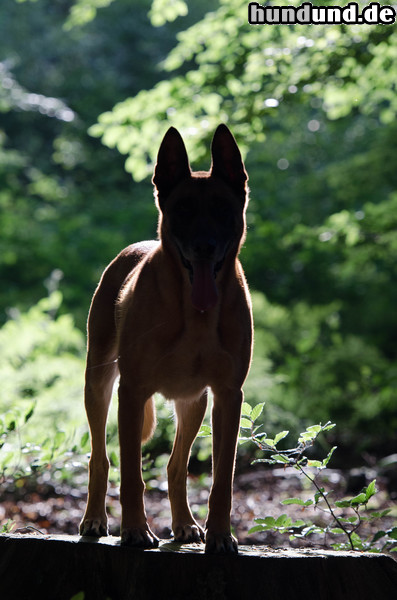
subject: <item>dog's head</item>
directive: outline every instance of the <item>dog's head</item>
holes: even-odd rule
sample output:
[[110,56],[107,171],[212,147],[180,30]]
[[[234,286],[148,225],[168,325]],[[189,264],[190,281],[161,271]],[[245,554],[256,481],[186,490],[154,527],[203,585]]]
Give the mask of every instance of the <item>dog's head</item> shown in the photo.
[[191,172],[184,143],[178,131],[172,126],[167,132],[160,146],[153,179],[156,190],[156,200],[160,212],[159,233],[163,245],[176,251],[183,266],[188,271],[192,286],[192,303],[200,311],[207,311],[216,304],[218,296],[216,281],[217,277],[228,258],[235,259],[245,235],[245,211],[248,198],[247,176],[238,147],[229,129],[224,125],[220,125],[215,132],[211,147],[212,157],[212,164],[209,172]]

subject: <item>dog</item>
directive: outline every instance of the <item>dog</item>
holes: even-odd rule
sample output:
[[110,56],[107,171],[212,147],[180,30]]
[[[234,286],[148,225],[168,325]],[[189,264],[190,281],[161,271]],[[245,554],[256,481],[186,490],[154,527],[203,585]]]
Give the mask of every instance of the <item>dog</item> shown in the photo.
[[[120,376],[118,413],[120,457],[121,544],[144,548],[156,547],[159,541],[147,524],[143,498],[144,488],[141,472],[141,444],[151,438],[155,425],[154,392],[175,401],[176,434],[167,470],[174,540],[184,543],[205,541],[205,551],[211,553],[237,553],[238,547],[230,526],[234,466],[243,394],[242,387],[249,370],[252,351],[253,328],[250,295],[238,254],[246,233],[245,213],[248,200],[247,175],[236,141],[226,125],[220,124],[211,142],[212,164],[209,172],[192,172],[181,135],[173,126],[166,132],[160,147],[152,181],[155,187],[155,199],[159,211],[158,240],[132,244],[122,251],[105,270],[93,298],[88,319],[88,344],[85,387],[85,406],[91,434],[91,449],[87,508],[80,526],[80,534],[99,537],[107,534],[106,497],[109,462],[107,457],[105,435],[108,410],[116,376]],[[194,519],[188,504],[186,488],[187,468],[191,447],[205,415],[209,387],[213,394],[212,425],[213,453],[213,481],[208,504],[208,515],[204,532]]]

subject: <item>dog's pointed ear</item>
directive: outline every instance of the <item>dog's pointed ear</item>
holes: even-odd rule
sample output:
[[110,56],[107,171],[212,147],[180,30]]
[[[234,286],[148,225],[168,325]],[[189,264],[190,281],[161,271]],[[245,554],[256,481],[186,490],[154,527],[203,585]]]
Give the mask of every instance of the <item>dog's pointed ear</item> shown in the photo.
[[222,124],[217,127],[214,135],[211,148],[212,160],[211,174],[224,180],[239,193],[245,194],[246,188],[246,182],[248,178],[241,156],[240,152],[234,137],[226,125]]
[[163,139],[159,149],[157,160],[152,181],[157,189],[159,202],[161,204],[160,198],[165,198],[179,182],[191,176],[191,172],[186,149],[182,138],[178,131],[174,127],[170,127],[166,133]]

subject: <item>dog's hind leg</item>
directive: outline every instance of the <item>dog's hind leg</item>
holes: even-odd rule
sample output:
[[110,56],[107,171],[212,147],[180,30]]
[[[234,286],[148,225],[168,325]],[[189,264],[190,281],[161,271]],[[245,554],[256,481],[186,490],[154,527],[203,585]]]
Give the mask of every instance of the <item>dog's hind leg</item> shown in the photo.
[[203,420],[207,404],[207,391],[196,401],[176,401],[177,430],[171,456],[168,465],[169,496],[172,514],[172,528],[175,540],[179,542],[199,542],[204,540],[204,533],[194,519],[190,510],[187,498],[186,482],[187,478],[187,468],[191,447]]
[[[108,413],[114,382],[118,374],[117,364],[114,359],[110,361],[108,356],[106,362],[111,364],[94,364],[89,352],[87,363],[85,393],[85,405],[91,436],[91,455],[89,463],[89,475],[88,498],[86,511],[80,525],[80,534],[99,537],[108,533],[105,501],[108,481],[109,462],[106,450],[106,426]],[[103,354],[96,360],[105,360]]]
[[85,405],[91,436],[91,455],[89,465],[89,478],[87,507],[80,525],[80,534],[98,536],[107,535],[107,520],[105,504],[108,479],[109,462],[106,451],[106,427],[108,412],[115,380],[118,375],[116,332],[114,309],[117,293],[117,284],[109,285],[108,280],[112,272],[110,268],[104,275],[100,284],[94,296],[88,321],[88,344],[87,361],[85,377]]

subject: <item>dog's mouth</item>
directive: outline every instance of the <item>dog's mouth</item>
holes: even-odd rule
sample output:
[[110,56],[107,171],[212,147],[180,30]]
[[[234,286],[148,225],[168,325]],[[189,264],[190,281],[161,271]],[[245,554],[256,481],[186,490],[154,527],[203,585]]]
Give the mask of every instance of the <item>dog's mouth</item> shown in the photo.
[[200,312],[204,312],[212,308],[216,305],[218,298],[218,292],[216,284],[216,277],[223,264],[223,259],[217,262],[213,260],[205,259],[195,259],[191,261],[182,256],[182,260],[185,267],[189,271],[189,276],[192,286],[191,298],[193,306]]

